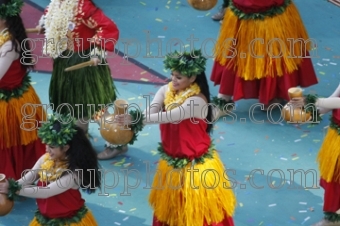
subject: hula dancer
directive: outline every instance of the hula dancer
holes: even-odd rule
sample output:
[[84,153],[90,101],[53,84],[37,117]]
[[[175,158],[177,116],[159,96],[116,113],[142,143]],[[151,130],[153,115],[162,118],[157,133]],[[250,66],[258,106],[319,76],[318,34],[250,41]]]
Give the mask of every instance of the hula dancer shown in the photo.
[[242,99],[258,99],[264,106],[263,110],[267,110],[271,103],[280,103],[284,100],[289,101],[287,90],[292,87],[308,87],[318,83],[309,52],[315,46],[312,46],[313,40],[309,39],[308,35],[296,6],[291,0],[231,0],[227,9],[214,50],[215,60],[212,71],[211,78],[215,85],[219,85],[219,94],[212,100],[218,105],[223,106],[228,103]]
[[325,218],[313,226],[336,226],[340,225],[340,153],[340,84],[329,98],[319,98],[315,95],[308,95],[304,98],[294,98],[291,102],[293,105],[304,106],[313,104],[318,110],[318,114],[325,114],[332,111],[332,114],[330,120],[330,125],[326,136],[320,149],[317,159],[321,176],[320,181],[320,185],[324,190],[324,204],[323,209]]
[[232,217],[236,206],[236,200],[223,165],[209,135],[212,128],[212,117],[213,113],[211,107],[207,105],[210,101],[210,93],[205,72],[206,60],[199,49],[192,52],[180,54],[176,52],[172,54],[168,54],[165,61],[165,68],[172,70],[172,81],[159,89],[150,105],[141,117],[122,115],[116,115],[116,121],[122,124],[144,124],[155,123],[160,124],[161,142],[158,150],[161,156],[158,167],[154,180],[149,200],[154,212],[153,226],[177,226],[188,225],[203,226],[214,225],[229,226],[234,225]]
[[[38,123],[44,121],[46,114],[42,107],[35,107],[34,104],[42,104],[34,89],[30,83],[29,71],[33,66],[32,58],[29,57],[30,51],[29,42],[25,41],[27,37],[23,23],[20,16],[21,8],[24,4],[22,0],[0,0],[0,173],[3,173],[10,177],[17,179],[21,178],[22,172],[26,169],[32,168],[37,160],[45,153],[45,147],[38,138],[37,131]],[[24,52],[21,47],[25,48]]]
[[[100,112],[104,109],[106,104],[111,104],[117,99],[116,91],[110,69],[105,59],[105,51],[113,52],[116,43],[119,37],[119,31],[115,23],[109,18],[90,0],[51,0],[39,22],[38,30],[45,33],[46,42],[44,46],[43,52],[53,58],[53,70],[49,90],[49,95],[50,103],[54,105],[54,112],[65,114],[72,113],[78,120],[76,124],[87,132],[88,130],[89,122],[96,112]],[[64,72],[66,68],[91,61],[93,66],[85,67],[75,70]],[[101,159],[105,158],[105,153],[101,153],[97,156]],[[127,151],[126,145],[122,151]],[[116,154],[121,153],[120,149]]]
[[[12,179],[0,184],[0,193],[8,194],[9,199],[13,199],[18,195],[32,198],[36,198],[38,209],[33,220],[29,225],[34,226],[68,225],[77,226],[98,226],[92,214],[85,205],[85,201],[81,196],[79,188],[85,190],[89,193],[93,193],[101,185],[100,180],[100,175],[98,169],[98,163],[95,151],[83,130],[76,126],[74,121],[70,123],[70,117],[54,115],[39,129],[39,136],[46,145],[47,153],[38,160],[32,170],[27,170],[27,172],[20,180],[16,181]],[[31,184],[38,180],[37,186]]]

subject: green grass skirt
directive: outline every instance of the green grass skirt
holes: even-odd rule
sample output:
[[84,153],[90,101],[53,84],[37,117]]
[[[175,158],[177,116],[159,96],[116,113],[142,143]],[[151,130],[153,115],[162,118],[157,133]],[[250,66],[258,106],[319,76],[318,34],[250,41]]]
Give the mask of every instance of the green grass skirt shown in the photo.
[[[69,113],[76,118],[90,117],[97,111],[102,109],[101,105],[105,105],[112,104],[115,100],[117,96],[116,91],[110,69],[108,65],[90,66],[76,70],[65,72],[65,68],[91,60],[90,57],[85,57],[91,51],[87,50],[82,55],[74,52],[71,56],[63,58],[60,57],[55,59],[53,65],[53,69],[49,91],[49,99],[54,108],[54,112],[65,114]],[[67,56],[68,54],[66,50],[62,56]],[[87,106],[91,104],[93,106]]]

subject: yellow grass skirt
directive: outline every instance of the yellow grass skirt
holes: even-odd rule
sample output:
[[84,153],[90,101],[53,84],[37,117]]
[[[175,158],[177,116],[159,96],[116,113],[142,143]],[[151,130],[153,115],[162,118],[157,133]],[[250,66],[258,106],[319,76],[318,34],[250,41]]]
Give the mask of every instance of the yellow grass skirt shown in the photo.
[[[64,226],[96,226],[98,225],[91,211],[89,209],[86,214],[83,217],[80,222],[76,223],[72,223]],[[41,225],[37,220],[35,216],[34,218],[29,225],[30,226],[49,226],[47,225]]]
[[[268,77],[282,76],[285,73],[291,73],[297,70],[303,59],[302,57],[308,55],[304,52],[312,47],[311,42],[303,43],[308,40],[308,35],[296,6],[292,2],[286,9],[284,13],[271,17],[267,17],[263,20],[259,19],[239,19],[230,8],[227,9],[220,32],[214,51],[216,61],[231,70],[234,70],[239,76],[245,80],[253,80]],[[303,42],[296,42],[293,46],[293,41],[289,41],[288,39],[297,41],[300,38]],[[229,39],[235,39],[236,43],[234,44]],[[263,43],[255,38],[263,39]],[[280,56],[275,59],[270,56]],[[240,54],[245,53],[245,57]],[[226,58],[228,56],[231,58]]]
[[205,220],[208,225],[214,223],[221,222],[227,216],[232,217],[236,204],[236,199],[233,192],[224,167],[216,151],[215,151],[212,159],[206,158],[204,164],[196,164],[191,170],[191,162],[185,168],[179,169],[175,169],[167,164],[165,160],[160,160],[157,172],[155,175],[149,200],[150,203],[158,220],[171,226],[198,225],[202,225]]
[[[4,100],[0,100],[0,107],[1,111],[0,116],[0,142],[0,150],[6,148],[16,146],[27,145],[32,142],[38,139],[37,133],[38,125],[35,121],[43,121],[43,116],[46,120],[46,114],[42,107],[43,106],[37,107],[29,106],[29,104],[41,104],[40,100],[32,86],[29,86],[26,92],[23,93],[21,97],[17,98],[11,98],[8,102]],[[24,119],[25,114],[28,119]]]
[[340,183],[340,136],[335,129],[331,128],[329,128],[318,155],[317,160],[319,164],[319,168],[321,176],[326,182],[333,182]]

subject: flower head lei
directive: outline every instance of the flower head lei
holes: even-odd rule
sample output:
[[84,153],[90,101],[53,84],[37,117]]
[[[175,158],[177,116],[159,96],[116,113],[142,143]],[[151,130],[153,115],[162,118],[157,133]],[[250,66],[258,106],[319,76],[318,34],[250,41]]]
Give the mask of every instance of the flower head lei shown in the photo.
[[5,19],[9,17],[19,15],[21,13],[21,9],[24,4],[25,3],[21,0],[11,0],[10,2],[6,4],[2,4],[0,7],[0,18]]
[[[42,142],[48,145],[59,146],[63,146],[67,144],[73,137],[74,135],[77,131],[75,128],[75,120],[69,113],[68,115],[54,114],[49,118],[47,122],[42,125],[38,132],[38,136],[41,138]],[[56,123],[60,123],[60,129],[58,133],[54,128],[53,128]]]
[[165,59],[164,61],[165,69],[169,69],[172,71],[177,71],[181,74],[185,76],[191,77],[191,76],[200,74],[205,71],[206,62],[207,60],[202,54],[201,50],[194,50],[191,52],[185,52],[182,54],[176,51],[175,52],[171,54],[167,54]]

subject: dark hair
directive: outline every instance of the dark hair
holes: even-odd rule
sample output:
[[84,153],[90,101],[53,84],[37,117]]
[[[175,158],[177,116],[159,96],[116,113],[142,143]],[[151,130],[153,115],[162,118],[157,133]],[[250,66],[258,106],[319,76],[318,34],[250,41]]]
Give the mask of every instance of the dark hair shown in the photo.
[[[208,83],[205,72],[201,72],[203,73],[197,75],[195,81],[200,88],[201,89],[201,93],[204,95],[207,100],[208,105],[210,102],[211,104],[210,96],[210,92]],[[209,133],[211,132],[212,126],[212,107],[210,104],[208,107],[208,113],[206,119],[207,123],[207,127],[206,132]]]
[[[68,169],[76,173],[79,178],[81,183],[80,188],[85,189],[89,193],[94,193],[97,188],[101,188],[101,175],[99,172],[99,165],[96,152],[93,147],[90,141],[87,137],[84,131],[79,127],[75,125],[76,132],[71,140],[67,144],[70,146],[66,153],[67,158],[69,163]],[[55,121],[57,122],[52,127],[58,132],[60,131],[61,125],[59,121]],[[67,174],[67,172],[64,173]]]
[[[19,56],[24,58],[22,58],[22,66],[26,68],[26,69],[33,68],[33,65],[32,58],[28,57],[31,51],[29,43],[27,39],[27,35],[26,32],[22,19],[19,14],[15,16],[5,17],[5,23],[8,29],[8,31],[11,35],[12,37],[11,41],[12,41],[12,49],[13,51],[13,47],[15,51],[21,55]],[[8,4],[11,0],[0,0],[0,5],[4,4]],[[27,57],[23,57],[24,55],[24,51]],[[18,47],[20,47],[20,51],[18,51]],[[21,48],[24,47],[24,50]]]

